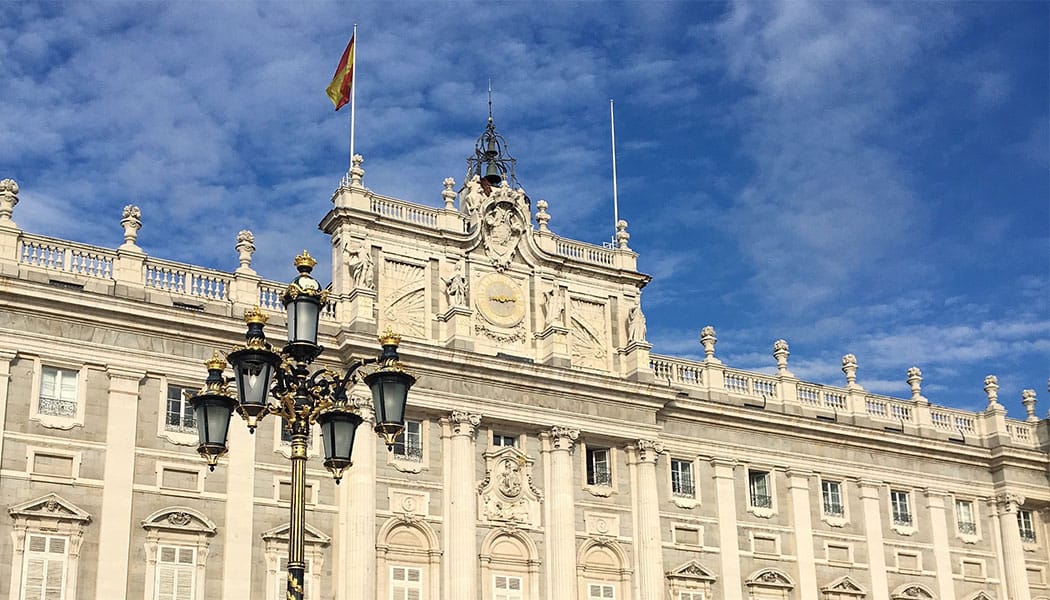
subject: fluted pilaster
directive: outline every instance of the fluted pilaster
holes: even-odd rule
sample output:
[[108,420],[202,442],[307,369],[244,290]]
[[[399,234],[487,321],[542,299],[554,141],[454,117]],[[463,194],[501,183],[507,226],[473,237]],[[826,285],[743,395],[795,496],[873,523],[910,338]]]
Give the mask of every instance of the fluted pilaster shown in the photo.
[[577,600],[577,575],[575,525],[574,487],[572,454],[579,431],[571,428],[555,427],[544,435],[544,451],[549,453],[550,477],[550,489],[548,493],[549,519],[546,524],[547,556],[550,566],[550,580],[548,584],[548,597],[554,600]]
[[638,530],[635,535],[638,557],[638,581],[641,598],[665,598],[664,583],[664,575],[656,465],[663,450],[662,443],[650,440],[638,440],[634,446],[628,447],[628,454],[633,457],[632,466],[637,478],[637,495],[635,509],[638,516]]
[[872,600],[889,600],[889,592],[887,583],[885,550],[880,507],[880,490],[882,485],[879,481],[859,480],[861,501],[863,509],[864,525],[869,557],[869,573],[871,580],[871,593]]
[[453,598],[467,600],[476,600],[478,596],[478,555],[476,525],[477,519],[477,494],[475,476],[475,433],[482,419],[480,415],[455,410],[450,417],[442,419],[443,435],[450,438],[450,452],[445,466],[450,472],[452,487],[446,492],[450,495],[448,504],[447,525],[453,534],[454,542],[447,549],[449,567],[448,588]]
[[377,436],[372,433],[375,420],[371,399],[355,398],[351,401],[363,420],[355,437],[353,463],[338,490],[339,511],[335,541],[335,565],[333,572],[335,582],[336,600],[373,600],[376,596],[377,570],[375,545],[376,541],[376,474]]
[[1017,520],[1017,513],[1020,505],[1024,503],[1025,498],[1017,494],[1009,493],[1003,493],[996,496],[995,500],[1003,553],[1003,559],[1009,600],[1030,600],[1031,596],[1027,578],[1024,551]]

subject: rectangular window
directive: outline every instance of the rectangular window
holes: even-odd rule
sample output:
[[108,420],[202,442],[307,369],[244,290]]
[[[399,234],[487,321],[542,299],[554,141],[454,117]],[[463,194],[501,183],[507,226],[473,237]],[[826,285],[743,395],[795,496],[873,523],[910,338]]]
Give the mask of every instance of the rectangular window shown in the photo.
[[911,526],[913,522],[910,510],[910,496],[909,492],[898,490],[890,490],[893,525]]
[[699,591],[680,591],[677,600],[705,600],[704,593]]
[[693,465],[691,461],[671,459],[671,483],[672,493],[674,496],[690,498],[695,497],[695,489],[693,477]]
[[49,367],[43,367],[42,371],[38,412],[42,414],[66,417],[76,417],[77,388],[77,372]]
[[197,391],[180,386],[168,385],[167,395],[165,423],[165,429],[169,431],[175,431],[189,433],[196,433],[196,424],[194,414],[190,405],[186,399],[186,393],[193,394]]
[[158,560],[156,570],[156,582],[154,599],[159,600],[195,600],[196,548],[191,547],[169,546],[162,545],[158,549]]
[[391,571],[390,600],[423,600],[423,588],[422,571],[418,568],[398,566],[392,566]]
[[974,512],[974,506],[972,501],[962,500],[956,500],[955,505],[956,509],[957,525],[958,532],[964,534],[976,534],[976,524]]
[[516,438],[512,436],[507,436],[503,435],[493,432],[493,446],[498,447],[516,447]]
[[522,578],[514,576],[494,575],[494,585],[493,600],[524,600],[523,591]]
[[769,472],[748,470],[749,492],[749,499],[751,507],[764,508],[772,508],[772,498],[770,493],[769,476]]
[[1036,532],[1034,526],[1033,513],[1029,510],[1024,510],[1022,509],[1017,511],[1017,518],[1020,534],[1023,541],[1029,543],[1036,543]]
[[588,448],[586,453],[587,463],[587,483],[590,485],[603,485],[608,486],[612,484],[610,462],[610,453],[609,449],[603,448]]
[[29,534],[25,542],[26,548],[23,566],[23,580],[21,592],[21,600],[65,600],[65,587],[68,539],[63,536],[56,536]]
[[421,462],[423,458],[422,437],[422,424],[418,421],[413,421],[405,420],[405,430],[396,437],[392,450],[395,458],[408,461]]
[[588,583],[588,596],[587,600],[602,600],[615,599],[615,587],[610,584]]
[[825,515],[830,516],[840,517],[844,515],[844,510],[842,500],[841,486],[840,482],[829,480],[822,480],[822,489],[823,511]]
[[[287,566],[288,560],[287,556],[280,556],[278,560],[278,570],[275,576],[275,600],[286,600],[287,596],[287,587],[288,583]],[[313,600],[314,596],[311,585],[312,571],[312,560],[307,557],[303,584],[304,600]]]

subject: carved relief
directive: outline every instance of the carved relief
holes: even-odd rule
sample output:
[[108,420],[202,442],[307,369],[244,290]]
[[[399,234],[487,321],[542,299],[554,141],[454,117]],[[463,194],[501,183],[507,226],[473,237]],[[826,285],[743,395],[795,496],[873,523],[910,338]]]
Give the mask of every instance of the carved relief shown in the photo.
[[343,254],[348,270],[349,279],[355,289],[359,288],[373,290],[375,289],[374,272],[374,263],[371,256],[371,248],[365,239],[356,243],[347,243],[343,245]]
[[380,306],[381,328],[390,328],[406,336],[425,337],[425,268],[388,259],[384,264],[382,283],[379,302]]
[[482,221],[483,245],[487,255],[496,269],[502,273],[508,268],[515,249],[525,229],[527,222],[513,202],[507,201],[498,201],[489,206]]
[[607,326],[604,305],[580,299],[573,299],[571,304],[572,310],[571,328],[572,338],[572,366],[602,369],[607,369],[608,343]]
[[484,335],[499,344],[522,343],[526,342],[526,330],[523,322],[526,311],[526,297],[522,286],[512,278],[500,273],[490,273],[477,280],[476,285],[475,304],[478,314],[475,324],[475,332]]
[[505,447],[493,452],[487,452],[483,455],[486,462],[486,476],[477,489],[480,495],[479,510],[479,518],[490,521],[496,521],[527,526],[538,526],[540,505],[542,494],[533,486],[532,469],[533,460],[525,455],[521,450],[511,447]]

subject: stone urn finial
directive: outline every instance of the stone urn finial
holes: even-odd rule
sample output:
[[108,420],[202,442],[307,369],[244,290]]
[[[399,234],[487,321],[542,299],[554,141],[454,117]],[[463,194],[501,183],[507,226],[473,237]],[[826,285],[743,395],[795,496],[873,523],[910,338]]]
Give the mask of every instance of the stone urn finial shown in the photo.
[[549,205],[547,201],[543,199],[539,199],[536,204],[537,209],[536,218],[538,225],[539,231],[544,232],[549,232],[548,224],[550,220],[551,216],[547,211]]
[[455,181],[452,177],[446,177],[443,181],[443,186],[442,195],[444,202],[444,206],[445,210],[454,210],[454,204],[456,196],[456,192],[454,191]]
[[984,382],[984,390],[987,396],[989,409],[994,408],[1001,408],[1002,406],[998,401],[998,393],[999,387],[997,375],[986,375]]
[[773,349],[773,356],[777,362],[778,375],[787,376],[793,376],[791,372],[788,369],[788,358],[790,354],[789,346],[787,341],[783,339],[779,339],[774,342]]
[[923,380],[922,372],[916,365],[907,369],[907,377],[906,381],[911,389],[911,400],[920,403],[928,403],[928,400],[921,395],[921,384]]
[[18,204],[19,200],[18,195],[19,191],[19,187],[16,181],[12,179],[4,179],[0,181],[0,227],[17,227],[11,217],[12,217],[14,206]]
[[254,234],[248,230],[241,230],[237,235],[235,248],[238,252],[239,265],[237,272],[253,274],[256,272],[251,268],[252,257],[256,249],[254,245]]
[[715,357],[715,348],[717,340],[715,328],[710,325],[708,325],[702,328],[700,336],[700,340],[705,352],[705,361],[718,364],[722,362]]
[[362,168],[363,156],[359,154],[354,154],[352,158],[352,166],[350,170],[351,180],[351,185],[354,187],[363,187],[363,177],[365,173],[364,169]]
[[1027,413],[1026,421],[1031,422],[1036,422],[1039,420],[1036,414],[1036,402],[1037,404],[1036,391],[1033,389],[1024,389],[1022,392],[1022,401]]
[[856,375],[858,368],[858,364],[855,355],[851,354],[845,354],[841,360],[841,369],[846,376],[847,388],[853,389],[857,389],[861,387],[856,383]]
[[628,244],[631,235],[627,232],[628,222],[622,219],[616,222],[616,232],[615,236],[617,244],[620,249],[629,249]]
[[127,249],[131,248],[138,249],[136,243],[138,232],[141,228],[142,224],[141,217],[141,211],[138,206],[131,205],[127,205],[123,208],[121,224],[124,229],[124,243],[121,247]]

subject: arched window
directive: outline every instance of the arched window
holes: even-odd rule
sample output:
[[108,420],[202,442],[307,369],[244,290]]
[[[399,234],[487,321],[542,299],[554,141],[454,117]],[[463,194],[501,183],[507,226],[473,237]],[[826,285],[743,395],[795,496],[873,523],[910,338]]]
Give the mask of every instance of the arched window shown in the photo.
[[205,568],[209,552],[210,539],[216,534],[216,527],[207,517],[193,509],[185,507],[170,507],[154,512],[141,523],[146,532],[146,567],[144,600],[203,600],[205,588]]
[[526,600],[539,598],[539,567],[538,550],[534,542],[525,532],[509,528],[493,529],[482,542],[479,555],[481,566],[482,588],[481,600]]
[[750,600],[788,600],[792,598],[791,593],[795,585],[785,573],[775,569],[762,569],[754,573],[744,581],[748,589]]
[[627,568],[628,562],[626,554],[617,542],[606,538],[592,538],[584,543],[578,552],[577,561],[579,573],[579,595],[580,599],[618,600],[627,596],[626,592],[630,585],[631,569]]
[[416,517],[399,516],[387,520],[380,529],[376,546],[377,552],[377,571],[378,575],[377,598],[405,600],[438,600],[440,596],[440,553],[438,539],[432,528],[424,521]]

